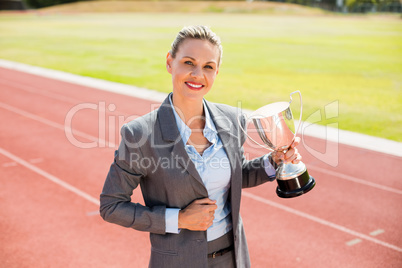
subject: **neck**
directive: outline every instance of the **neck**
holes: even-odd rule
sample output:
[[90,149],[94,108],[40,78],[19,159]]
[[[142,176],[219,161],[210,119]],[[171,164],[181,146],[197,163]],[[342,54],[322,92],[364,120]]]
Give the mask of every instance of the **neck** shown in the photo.
[[172,97],[173,104],[175,108],[176,111],[185,124],[191,128],[203,128],[205,124],[203,103],[202,99],[200,100],[193,100],[183,99],[176,97],[176,99],[174,94]]

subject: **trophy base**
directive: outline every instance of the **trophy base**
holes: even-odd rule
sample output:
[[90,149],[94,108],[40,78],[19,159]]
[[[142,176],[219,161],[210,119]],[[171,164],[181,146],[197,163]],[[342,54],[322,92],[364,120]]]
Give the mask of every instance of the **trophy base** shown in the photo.
[[298,176],[294,178],[285,180],[277,180],[278,186],[276,190],[277,195],[282,198],[291,198],[296,197],[308,192],[312,189],[313,189],[316,183],[314,178],[310,176],[306,170],[305,172]]

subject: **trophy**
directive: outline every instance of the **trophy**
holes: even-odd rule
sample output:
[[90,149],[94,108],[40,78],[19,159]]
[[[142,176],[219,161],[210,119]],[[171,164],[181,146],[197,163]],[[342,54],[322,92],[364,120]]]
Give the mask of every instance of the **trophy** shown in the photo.
[[[289,102],[278,102],[266,105],[253,112],[252,114],[246,117],[246,125],[252,121],[259,135],[265,146],[257,142],[249,136],[245,130],[240,126],[240,127],[250,140],[262,147],[274,152],[286,152],[295,138],[300,128],[302,115],[302,97],[300,91],[291,92]],[[281,162],[276,169],[276,180],[278,185],[276,191],[277,195],[282,198],[290,198],[299,196],[311,190],[315,185],[315,179],[309,175],[305,164],[300,161],[298,164],[286,163]],[[296,132],[290,105],[292,102],[292,94],[299,93],[301,107],[299,123]]]

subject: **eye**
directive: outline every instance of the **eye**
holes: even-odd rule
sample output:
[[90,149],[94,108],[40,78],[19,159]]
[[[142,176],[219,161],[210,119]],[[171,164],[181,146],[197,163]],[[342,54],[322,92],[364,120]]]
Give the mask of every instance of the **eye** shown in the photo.
[[189,65],[191,65],[192,67],[193,63],[194,62],[189,61],[185,61],[184,64]]
[[213,69],[211,70],[215,69],[210,65],[206,65],[205,68],[209,69]]

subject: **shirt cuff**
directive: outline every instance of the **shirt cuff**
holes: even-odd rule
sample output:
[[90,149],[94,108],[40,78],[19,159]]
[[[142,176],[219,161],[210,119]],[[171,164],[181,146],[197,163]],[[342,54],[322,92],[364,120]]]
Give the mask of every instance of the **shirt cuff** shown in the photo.
[[270,177],[275,177],[276,175],[276,171],[275,167],[271,164],[270,158],[270,154],[267,154],[263,156],[264,166],[266,174]]
[[174,208],[166,208],[165,215],[165,219],[166,225],[165,229],[166,233],[173,233],[177,234],[179,233],[178,224],[178,218],[180,209]]

